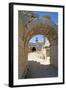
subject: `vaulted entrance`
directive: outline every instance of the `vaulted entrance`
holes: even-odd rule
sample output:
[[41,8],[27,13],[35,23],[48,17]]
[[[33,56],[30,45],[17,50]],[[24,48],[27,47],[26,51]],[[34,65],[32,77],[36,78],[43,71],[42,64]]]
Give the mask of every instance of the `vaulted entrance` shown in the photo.
[[[32,13],[30,12],[31,13],[19,11],[19,26],[18,24],[19,28],[19,32],[18,30],[19,34],[19,44],[18,48],[19,52],[18,51],[19,55],[18,60],[18,65],[19,69],[18,67],[19,80],[20,78],[24,78],[28,70],[28,45],[29,41],[33,36],[37,34],[41,34],[46,36],[50,42],[50,59],[51,57],[50,62],[54,67],[58,68],[58,37],[57,24],[56,26],[53,22],[52,24],[51,18],[47,17],[40,17],[42,18],[35,17],[37,18],[33,17],[32,18]],[[34,51],[37,49],[34,47],[33,46],[32,51]]]

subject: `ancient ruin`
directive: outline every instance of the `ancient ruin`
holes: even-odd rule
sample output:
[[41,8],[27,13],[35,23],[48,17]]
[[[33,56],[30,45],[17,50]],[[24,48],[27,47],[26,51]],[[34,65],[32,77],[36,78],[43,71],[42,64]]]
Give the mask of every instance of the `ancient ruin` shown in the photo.
[[[24,78],[25,78],[25,76],[27,73],[29,67],[28,66],[28,58],[29,46],[28,48],[29,41],[33,36],[38,34],[45,35],[48,39],[50,43],[50,61],[51,65],[52,65],[56,68],[58,69],[58,28],[56,24],[53,23],[55,22],[52,22],[51,18],[48,16],[41,17],[33,14],[31,11],[19,11],[18,16],[18,34],[19,32],[18,38],[19,36],[18,41],[18,55],[19,53],[18,60],[18,77],[19,79]],[[37,49],[34,47],[33,46],[32,51],[34,51]],[[49,47],[45,47],[47,50],[48,52]]]

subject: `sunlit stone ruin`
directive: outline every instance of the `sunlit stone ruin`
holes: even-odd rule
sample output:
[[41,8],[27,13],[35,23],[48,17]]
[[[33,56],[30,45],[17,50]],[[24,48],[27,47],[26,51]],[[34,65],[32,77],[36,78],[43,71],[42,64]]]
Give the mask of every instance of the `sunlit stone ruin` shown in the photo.
[[[33,13],[34,12],[28,11],[19,11],[18,14],[18,35],[19,33],[18,38],[18,56],[19,54],[18,59],[18,77],[19,79],[28,78],[37,78],[52,77],[57,77],[58,75],[58,27],[53,21],[52,23],[52,19],[48,16],[42,16],[42,17]],[[37,34],[43,35],[47,38],[48,42],[44,42],[40,43],[39,42],[35,43],[31,43],[29,42],[32,37],[36,35],[39,35]]]

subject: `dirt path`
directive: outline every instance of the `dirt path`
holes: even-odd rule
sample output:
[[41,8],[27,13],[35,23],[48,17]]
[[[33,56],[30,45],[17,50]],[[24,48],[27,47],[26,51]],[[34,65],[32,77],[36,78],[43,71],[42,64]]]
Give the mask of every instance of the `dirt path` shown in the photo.
[[29,70],[28,70],[26,78],[36,78],[49,77],[54,77],[58,76],[57,70],[54,66],[50,65],[40,65],[42,64],[35,62],[37,61],[29,61]]
[[35,53],[30,53],[29,55],[28,68],[29,66],[28,71],[26,75],[26,78],[38,78],[51,77],[57,77],[58,76],[58,72],[57,68],[51,65],[48,61],[44,61],[44,59],[40,59],[38,56],[37,52],[33,52]]

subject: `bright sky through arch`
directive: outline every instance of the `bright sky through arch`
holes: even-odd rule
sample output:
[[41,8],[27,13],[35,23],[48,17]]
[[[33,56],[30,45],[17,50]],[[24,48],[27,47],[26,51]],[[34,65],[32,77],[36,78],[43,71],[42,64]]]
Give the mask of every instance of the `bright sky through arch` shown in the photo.
[[41,35],[39,34],[34,36],[30,39],[30,41],[28,42],[32,43],[30,42],[35,43],[36,43],[36,38],[38,38],[38,42],[41,42],[39,43],[44,42],[44,38],[47,39],[44,35]]

